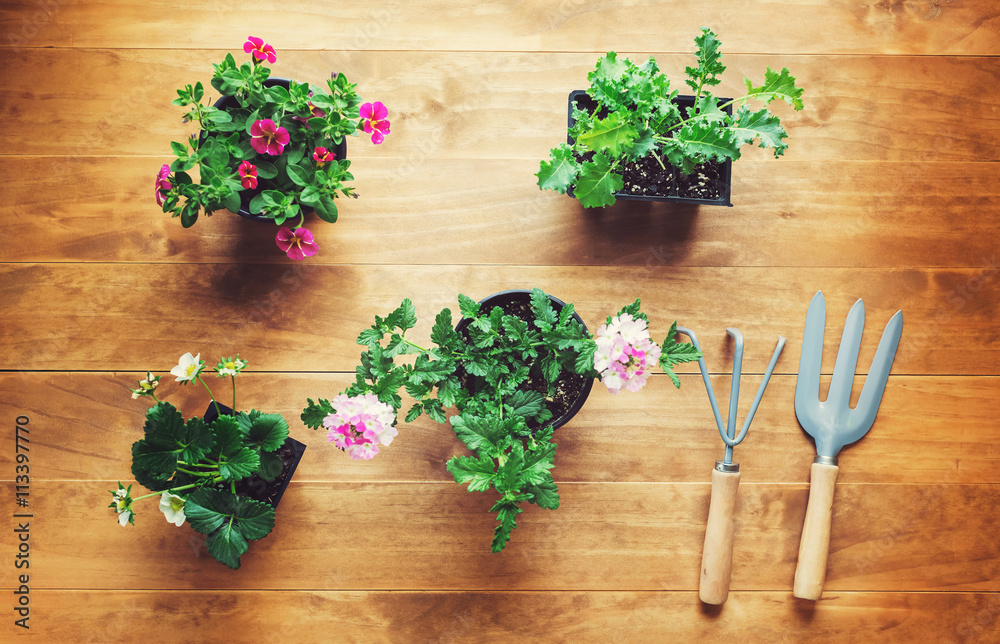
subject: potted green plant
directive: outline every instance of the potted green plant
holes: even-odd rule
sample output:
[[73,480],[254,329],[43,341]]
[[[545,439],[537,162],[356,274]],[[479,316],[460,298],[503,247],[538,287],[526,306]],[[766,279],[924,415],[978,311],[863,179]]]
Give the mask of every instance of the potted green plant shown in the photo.
[[121,525],[134,524],[136,502],[153,496],[160,499],[159,507],[168,521],[179,527],[186,522],[196,531],[206,535],[207,550],[214,558],[232,568],[239,568],[241,555],[247,550],[249,541],[261,539],[269,534],[274,526],[275,510],[306,446],[288,436],[288,424],[280,415],[256,411],[236,411],[236,377],[248,364],[239,357],[221,359],[216,367],[217,377],[231,377],[233,390],[232,409],[219,403],[202,377],[206,362],[187,352],[170,372],[182,386],[197,381],[208,390],[211,401],[206,415],[185,420],[178,409],[157,397],[156,392],[161,376],[147,375],[132,392],[132,398],[150,397],[157,403],[147,411],[143,438],[132,444],[132,474],[139,485],[152,491],[148,494],[132,497],[132,483],[126,487],[119,483],[109,507],[114,510]]
[[[271,221],[282,227],[276,237],[277,246],[295,260],[314,255],[319,250],[311,232],[303,226],[305,215],[312,209],[322,221],[335,222],[339,213],[334,199],[339,195],[358,197],[346,182],[353,180],[346,154],[346,138],[365,131],[377,146],[389,132],[388,111],[381,102],[364,103],[344,74],[333,74],[324,87],[271,76],[262,61],[276,62],[274,47],[253,36],[243,45],[251,60],[238,66],[231,52],[215,69],[211,84],[223,96],[213,105],[202,103],[206,93],[201,82],[178,89],[174,104],[188,109],[182,120],[198,122],[200,132],[185,143],[171,142],[176,159],[170,164],[162,166],[156,178],[156,203],[190,228],[201,214],[225,209],[251,219]],[[196,167],[199,171],[198,182],[187,172]]]
[[[622,309],[591,335],[570,305],[537,290],[502,292],[479,303],[464,295],[459,296],[461,321],[456,328],[449,308],[438,313],[429,338],[434,346],[425,349],[405,337],[418,321],[413,303],[408,299],[385,318],[376,316],[374,324],[360,333],[357,342],[365,347],[354,383],[331,400],[309,400],[301,418],[308,427],[327,429],[329,441],[355,459],[370,459],[397,436],[396,422],[403,403],[400,388],[414,400],[404,419],[410,423],[424,413],[441,424],[448,420],[446,408],[457,410],[449,421],[457,436],[474,455],[451,458],[445,466],[458,484],[467,483],[469,491],[485,492],[492,488],[501,496],[490,510],[498,514],[491,550],[498,553],[506,546],[524,501],[554,510],[559,505],[558,489],[551,474],[557,445],[552,442],[554,430],[579,410],[597,377],[615,394],[624,389],[638,392],[655,366],[668,373],[677,387],[681,383],[671,369],[677,364],[698,359],[701,355],[692,345],[675,342],[676,322],[661,346],[652,341],[638,300]],[[398,365],[395,358],[413,354],[414,359]]]
[[[775,99],[783,100],[797,110],[803,109],[802,92],[786,67],[778,73],[767,67],[761,86],[745,78],[746,94],[734,99],[717,97],[709,90],[720,83],[719,75],[727,68],[721,63],[720,40],[706,27],[696,39],[697,67],[685,67],[686,83],[694,93],[681,97],[651,57],[641,66],[610,52],[599,59],[594,70],[588,74],[589,90],[570,93],[568,142],[551,149],[549,159],[542,161],[536,177],[539,188],[572,194],[586,208],[610,206],[619,198],[721,205],[730,205],[731,162],[740,157],[740,148],[756,140],[761,148],[771,148],[776,158],[785,152],[787,134],[779,118],[766,108]],[[750,107],[752,100],[764,104],[759,110]]]

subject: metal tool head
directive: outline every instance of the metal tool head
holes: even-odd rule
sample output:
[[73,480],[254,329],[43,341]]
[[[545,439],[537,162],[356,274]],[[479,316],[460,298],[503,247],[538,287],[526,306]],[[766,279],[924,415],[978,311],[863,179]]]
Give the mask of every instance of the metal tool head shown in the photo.
[[[733,448],[744,440],[779,357],[787,339],[779,335],[778,342],[753,402],[740,431],[736,434],[737,414],[743,356],[744,340],[742,333],[736,328],[727,328],[727,332],[735,342],[728,424],[724,425],[721,414],[709,376],[707,366],[703,357],[698,360],[699,366],[719,432],[726,446],[724,461],[718,461],[716,467],[719,471],[728,472],[739,471],[738,464],[733,464]],[[683,327],[677,327],[677,332],[688,336],[697,350],[702,351],[695,332]]]
[[859,298],[847,316],[828,395],[825,401],[819,401],[819,390],[826,316],[826,307],[822,291],[817,291],[808,308],[795,395],[795,409],[797,418],[803,429],[815,439],[818,462],[836,463],[836,456],[843,447],[858,440],[868,432],[875,419],[899,342],[903,323],[902,312],[898,311],[892,316],[883,333],[856,407],[851,409],[849,404],[864,325],[864,304]]

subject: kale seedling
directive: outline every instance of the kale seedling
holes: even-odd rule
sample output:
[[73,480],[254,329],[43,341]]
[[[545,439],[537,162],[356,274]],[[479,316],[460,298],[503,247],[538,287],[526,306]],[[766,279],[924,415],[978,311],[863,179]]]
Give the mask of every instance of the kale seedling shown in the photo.
[[[572,186],[576,198],[587,208],[607,206],[615,203],[615,194],[623,189],[622,166],[650,155],[664,168],[663,158],[687,176],[699,163],[739,159],[741,147],[756,140],[761,148],[772,148],[776,158],[785,152],[787,134],[780,120],[765,107],[776,99],[783,100],[797,110],[802,110],[802,90],[785,67],[779,73],[767,68],[761,86],[745,78],[745,96],[723,102],[708,90],[720,83],[719,75],[727,68],[721,63],[720,41],[711,30],[704,28],[696,39],[697,67],[685,67],[686,83],[694,93],[694,106],[683,111],[673,102],[677,94],[652,57],[640,66],[611,52],[599,59],[595,69],[588,74],[590,96],[597,104],[593,111],[581,110],[575,103],[573,114],[576,123],[568,130],[574,144],[560,144],[551,150],[549,159],[541,162],[537,176],[539,188],[565,193]],[[750,105],[751,101],[758,101],[765,106],[755,110]],[[725,110],[735,107],[731,115]]]

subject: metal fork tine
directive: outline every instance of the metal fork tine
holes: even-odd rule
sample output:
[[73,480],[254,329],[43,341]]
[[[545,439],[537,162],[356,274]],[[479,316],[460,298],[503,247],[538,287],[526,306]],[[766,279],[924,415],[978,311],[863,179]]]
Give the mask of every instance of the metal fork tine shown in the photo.
[[857,407],[852,411],[852,415],[858,415],[857,424],[861,429],[858,438],[869,430],[875,419],[900,340],[903,322],[902,311],[897,311],[887,324],[879,343],[877,350],[861,393]]
[[797,414],[818,406],[821,367],[826,315],[825,300],[822,291],[818,291],[812,299],[808,308],[803,338],[795,396],[795,406]]
[[863,332],[865,319],[865,312],[863,302],[859,299],[852,307],[847,317],[845,324],[826,402],[836,409],[847,409],[849,404]]

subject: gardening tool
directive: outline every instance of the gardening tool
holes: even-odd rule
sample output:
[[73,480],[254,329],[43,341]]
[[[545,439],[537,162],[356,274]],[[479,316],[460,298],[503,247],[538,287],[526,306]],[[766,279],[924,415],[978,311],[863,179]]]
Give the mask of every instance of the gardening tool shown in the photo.
[[819,390],[826,315],[826,306],[822,291],[818,291],[810,303],[807,314],[795,396],[795,413],[803,429],[815,439],[817,455],[811,467],[809,496],[794,581],[794,597],[816,601],[821,597],[829,548],[831,517],[835,484],[839,470],[837,456],[842,447],[858,440],[868,432],[875,419],[899,342],[902,329],[902,311],[897,311],[888,322],[880,340],[856,407],[851,409],[849,404],[864,324],[864,304],[859,298],[847,316],[827,398],[822,403],[819,399]]
[[[721,605],[727,600],[731,576],[735,520],[735,511],[740,475],[739,465],[733,462],[733,448],[744,440],[786,340],[780,336],[760,386],[738,435],[736,433],[736,421],[743,355],[744,338],[737,328],[727,328],[727,333],[735,340],[735,350],[729,406],[728,424],[724,426],[704,358],[698,359],[699,366],[719,432],[726,445],[724,460],[717,461],[712,473],[712,492],[702,560],[699,593],[701,601],[708,604]],[[677,331],[688,336],[695,348],[701,351],[695,332],[679,326]]]

